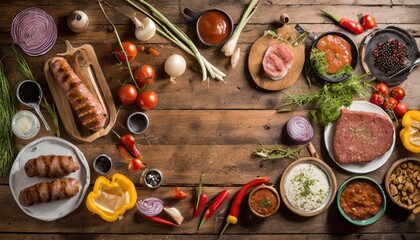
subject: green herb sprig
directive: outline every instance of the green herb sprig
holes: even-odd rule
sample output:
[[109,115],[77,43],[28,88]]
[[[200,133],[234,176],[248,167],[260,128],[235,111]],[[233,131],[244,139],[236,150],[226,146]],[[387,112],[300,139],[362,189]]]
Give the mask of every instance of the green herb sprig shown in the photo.
[[0,123],[2,127],[0,129],[0,137],[2,140],[2,144],[0,144],[0,152],[1,156],[0,161],[0,177],[4,178],[8,175],[13,161],[17,152],[15,146],[13,139],[12,126],[12,118],[14,114],[18,111],[16,98],[14,94],[10,94],[13,92],[10,86],[10,84],[6,76],[2,60],[0,60],[0,113]]
[[277,147],[265,148],[257,148],[252,151],[252,155],[255,156],[263,157],[267,160],[275,160],[285,158],[298,159],[300,155],[302,149],[300,148],[287,148],[289,147],[283,148],[279,147],[275,146]]
[[306,32],[301,33],[295,38],[291,38],[291,37],[286,39],[276,33],[275,31],[271,30],[267,30],[264,32],[264,36],[268,36],[279,41],[283,43],[288,43],[292,45],[292,46],[296,46],[304,42],[309,33],[305,31]]
[[314,61],[314,68],[315,66],[317,72],[322,76],[327,76],[334,79],[339,79],[346,75],[350,76],[352,75],[354,70],[353,69],[350,65],[344,65],[339,71],[334,74],[329,74],[327,73],[328,67],[328,63],[326,57],[326,52],[324,51],[320,51],[316,48],[312,48],[309,57],[310,61]]
[[319,91],[296,95],[292,95],[287,92],[280,109],[286,106],[293,105],[303,106],[309,104],[314,104],[317,108],[311,111],[311,114],[315,121],[321,125],[325,126],[335,121],[339,117],[341,108],[349,106],[353,102],[353,97],[357,95],[364,99],[368,94],[370,84],[367,82],[363,82],[360,80],[369,74],[366,74],[359,77],[352,75],[348,80],[337,83],[325,83]]

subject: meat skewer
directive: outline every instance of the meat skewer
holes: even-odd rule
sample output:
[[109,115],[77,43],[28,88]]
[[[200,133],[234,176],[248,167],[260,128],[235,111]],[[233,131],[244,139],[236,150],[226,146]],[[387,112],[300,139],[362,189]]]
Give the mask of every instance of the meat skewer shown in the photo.
[[98,131],[104,127],[107,115],[101,103],[94,96],[63,57],[53,57],[49,63],[50,69],[54,77],[65,92],[68,99],[73,109],[74,110],[84,126],[93,131]]
[[71,156],[53,155],[42,155],[38,157],[28,160],[25,165],[25,171],[28,177],[47,177],[49,178],[62,177],[70,173],[77,171],[79,168],[79,164],[76,162],[74,162]]
[[28,207],[39,203],[44,203],[64,199],[70,198],[76,195],[79,191],[79,183],[77,179],[73,178],[63,178],[48,182],[43,182],[37,183],[24,189],[20,191],[19,198],[20,203],[24,206]]

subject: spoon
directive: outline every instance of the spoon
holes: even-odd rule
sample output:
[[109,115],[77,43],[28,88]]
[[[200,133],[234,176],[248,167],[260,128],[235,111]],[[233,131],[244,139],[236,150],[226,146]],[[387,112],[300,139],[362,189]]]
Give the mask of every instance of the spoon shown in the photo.
[[17,88],[17,97],[20,102],[25,105],[33,108],[41,119],[47,131],[51,130],[47,122],[42,114],[40,110],[40,107],[41,101],[43,97],[43,92],[41,87],[36,81],[32,80],[25,80],[21,82]]

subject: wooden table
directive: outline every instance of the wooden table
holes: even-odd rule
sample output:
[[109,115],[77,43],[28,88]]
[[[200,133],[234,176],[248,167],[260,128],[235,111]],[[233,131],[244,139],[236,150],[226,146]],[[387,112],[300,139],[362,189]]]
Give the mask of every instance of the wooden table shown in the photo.
[[[286,13],[290,16],[290,24],[299,24],[310,32],[341,31],[347,33],[358,44],[367,33],[352,35],[320,13],[319,9],[327,9],[348,18],[357,19],[359,14],[371,13],[376,19],[379,29],[392,25],[406,29],[420,42],[420,6],[418,0],[332,1],[273,0],[263,1],[241,35],[238,45],[241,49],[241,58],[237,67],[231,70],[229,61],[218,48],[199,49],[206,58],[227,74],[225,81],[201,81],[201,74],[192,70],[198,66],[196,61],[158,34],[146,45],[156,48],[161,54],[156,57],[140,52],[134,62],[141,64],[148,63],[156,67],[157,77],[152,87],[160,98],[156,108],[146,112],[150,119],[150,125],[145,134],[135,136],[147,166],[160,169],[164,175],[164,183],[160,188],[153,190],[140,183],[140,174],[127,171],[127,164],[115,148],[119,138],[111,133],[88,144],[72,140],[61,125],[61,137],[75,144],[84,154],[90,165],[97,155],[104,153],[112,157],[115,165],[108,177],[115,173],[125,174],[136,184],[138,195],[141,199],[152,196],[166,199],[174,187],[180,186],[189,196],[186,200],[165,202],[169,206],[175,206],[187,217],[191,206],[193,189],[197,187],[200,174],[203,174],[204,190],[211,198],[224,188],[231,191],[230,200],[242,185],[258,176],[268,176],[274,184],[292,159],[265,161],[251,156],[251,151],[262,144],[266,146],[281,144],[280,137],[284,125],[290,117],[296,115],[309,116],[309,109],[297,109],[292,112],[279,114],[275,111],[285,94],[280,91],[264,91],[255,86],[250,76],[247,65],[247,57],[253,42],[261,36],[265,30],[279,27],[279,14]],[[224,211],[218,213],[197,232],[198,219],[187,220],[179,227],[172,228],[152,223],[137,215],[134,208],[127,212],[122,220],[109,223],[88,211],[83,201],[77,210],[67,216],[52,222],[45,222],[27,216],[18,206],[11,193],[8,178],[3,178],[0,185],[0,239],[68,239],[113,239],[120,238],[165,239],[216,239],[227,214],[227,202],[223,206]],[[37,6],[47,11],[58,25],[58,39],[53,49],[44,56],[26,58],[36,78],[41,84],[48,99],[52,100],[43,72],[43,67],[46,60],[65,50],[65,40],[69,40],[74,46],[90,44],[94,47],[109,87],[115,96],[120,84],[128,75],[126,67],[118,64],[112,52],[117,40],[95,0],[76,0],[62,1],[42,0],[22,1],[1,1],[0,6],[0,40],[3,58],[11,40],[10,28],[13,17],[27,7]],[[409,213],[389,201],[386,212],[379,222],[366,227],[357,227],[349,223],[339,214],[335,203],[324,213],[311,218],[297,217],[282,204],[277,214],[263,221],[256,221],[242,210],[238,224],[229,227],[223,239],[332,239],[340,237],[348,239],[420,239],[420,218],[410,219]],[[228,12],[236,24],[249,0],[233,1],[193,1],[149,0],[152,4],[190,36],[195,41],[194,25],[181,12],[186,7],[197,10],[217,7]],[[354,174],[344,171],[333,162],[325,148],[322,127],[315,125],[314,145],[323,160],[334,170],[339,185]],[[185,56],[189,68],[174,84],[170,83],[163,67],[165,59],[174,52]],[[420,70],[416,68],[402,85],[408,94],[404,101],[410,109],[420,109]],[[76,9],[84,10],[90,18],[90,26],[85,33],[73,34],[66,25],[66,16]],[[389,166],[399,158],[420,156],[406,151],[397,136],[395,149],[386,164],[377,170],[366,175],[381,183]],[[130,20],[107,8],[107,12],[123,39],[139,43],[134,36],[134,27]],[[121,106],[115,98],[119,112],[117,122],[113,129],[120,134],[128,132],[125,122],[128,115],[138,110],[138,106]],[[23,77],[15,72],[13,58],[7,55],[4,59],[8,78],[14,90]],[[303,73],[297,82],[286,91],[291,92],[317,90],[309,89]],[[15,139],[19,150],[31,141],[40,137],[55,135],[42,127],[41,131],[34,139],[26,141]],[[135,10],[123,1],[112,1],[128,14]],[[91,188],[98,175],[91,169]],[[45,108],[43,112],[52,127],[52,120]],[[358,75],[363,72],[359,64],[357,68]],[[309,155],[304,145],[303,157]]]

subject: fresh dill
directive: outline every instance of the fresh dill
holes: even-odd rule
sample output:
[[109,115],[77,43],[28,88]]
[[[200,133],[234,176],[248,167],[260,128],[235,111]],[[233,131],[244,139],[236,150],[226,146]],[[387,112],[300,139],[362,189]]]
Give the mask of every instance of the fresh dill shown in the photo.
[[301,151],[301,148],[291,148],[285,147],[287,148],[276,147],[272,147],[270,148],[257,148],[252,151],[252,155],[255,156],[263,157],[267,160],[273,160],[285,158],[298,159],[300,155]]

